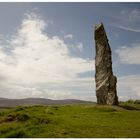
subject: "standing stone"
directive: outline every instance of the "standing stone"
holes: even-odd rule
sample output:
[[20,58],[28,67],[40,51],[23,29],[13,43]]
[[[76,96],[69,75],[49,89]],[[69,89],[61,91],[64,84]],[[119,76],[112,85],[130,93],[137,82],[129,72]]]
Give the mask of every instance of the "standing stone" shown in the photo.
[[118,100],[116,88],[117,79],[116,76],[113,75],[112,66],[111,49],[109,44],[108,41],[107,36],[103,25],[102,23],[96,26],[95,27],[95,43],[96,49],[95,66],[96,72],[95,76],[96,86],[96,91],[97,103],[100,104],[105,104],[116,105],[118,104]]

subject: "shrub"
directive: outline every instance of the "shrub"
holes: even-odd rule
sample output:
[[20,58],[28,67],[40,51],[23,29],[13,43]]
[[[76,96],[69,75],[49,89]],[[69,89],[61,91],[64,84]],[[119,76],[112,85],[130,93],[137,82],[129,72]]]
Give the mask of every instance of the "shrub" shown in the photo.
[[10,114],[2,121],[5,122],[18,121],[26,121],[30,118],[29,115],[25,114]]
[[39,118],[38,121],[38,123],[42,124],[46,124],[50,123],[50,120],[47,118]]
[[140,104],[140,100],[135,100],[134,104],[135,103],[136,104]]
[[57,110],[58,110],[59,107],[58,106],[54,106],[54,109]]
[[134,104],[134,100],[130,99],[127,101],[127,103]]
[[3,116],[4,112],[0,112],[0,116]]
[[25,109],[22,107],[17,108],[15,111],[21,111]]
[[135,100],[130,99],[124,103],[135,104],[140,104],[140,100]]
[[30,118],[29,115],[25,114],[18,114],[16,118],[17,121],[26,121]]
[[47,113],[47,114],[54,115],[54,113],[50,111],[48,112]]
[[16,119],[16,115],[14,114],[10,114],[5,118],[5,122],[14,121]]

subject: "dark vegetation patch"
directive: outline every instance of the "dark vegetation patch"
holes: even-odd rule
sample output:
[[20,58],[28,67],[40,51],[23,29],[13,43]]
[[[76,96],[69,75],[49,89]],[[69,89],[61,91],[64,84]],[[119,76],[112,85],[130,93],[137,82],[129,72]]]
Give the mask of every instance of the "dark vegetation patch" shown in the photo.
[[1,116],[5,113],[2,112],[0,112],[0,116]]
[[27,114],[19,114],[11,115],[12,114],[8,115],[7,120],[10,121],[27,121],[29,119],[29,115]]
[[133,100],[131,99],[125,102],[121,102],[123,101],[119,102],[119,106],[127,110],[135,110],[140,111],[140,100]]
[[122,101],[119,102],[119,104],[130,104],[128,105],[140,104],[140,100],[135,100],[129,99],[129,100],[124,102]]
[[16,111],[20,111],[24,110],[24,107],[19,107],[14,110]]
[[30,136],[23,130],[15,130],[17,131],[13,131],[6,135],[7,138],[26,138]]
[[58,106],[54,106],[54,109],[57,110],[60,108]]
[[55,113],[51,111],[48,111],[47,114],[51,115],[55,115]]
[[136,110],[140,111],[140,109],[129,105],[119,105],[119,107],[121,107],[127,110]]
[[8,115],[4,118],[0,120],[1,123],[7,122],[18,121],[16,122],[22,121],[26,121],[30,118],[28,114],[23,114],[25,113],[21,114],[10,114]]
[[50,119],[46,118],[38,118],[37,121],[38,124],[49,124],[50,123]]

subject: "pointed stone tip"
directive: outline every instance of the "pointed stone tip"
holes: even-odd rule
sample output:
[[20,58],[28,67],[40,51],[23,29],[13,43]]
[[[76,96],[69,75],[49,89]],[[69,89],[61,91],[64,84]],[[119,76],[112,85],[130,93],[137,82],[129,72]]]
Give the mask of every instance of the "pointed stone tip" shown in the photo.
[[101,23],[95,26],[95,30],[97,30],[101,28],[101,27],[105,27],[103,25],[103,23]]

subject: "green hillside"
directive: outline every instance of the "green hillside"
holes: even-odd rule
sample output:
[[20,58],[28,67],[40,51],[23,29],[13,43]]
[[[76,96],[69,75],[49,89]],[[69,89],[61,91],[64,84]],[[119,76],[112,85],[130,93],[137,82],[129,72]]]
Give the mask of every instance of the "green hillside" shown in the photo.
[[58,138],[81,138],[110,137],[140,137],[140,104],[128,102],[126,103],[121,103],[121,107],[111,106],[101,106],[93,104],[66,105],[62,106],[61,105],[57,106],[34,106],[20,107],[9,109],[0,109],[0,138],[10,137],[23,138],[21,137],[38,138],[45,138],[49,137]]

